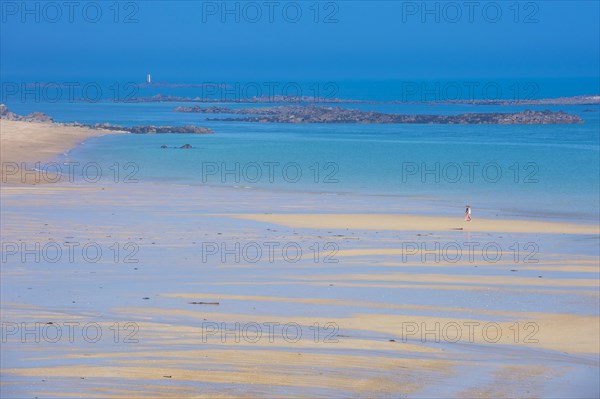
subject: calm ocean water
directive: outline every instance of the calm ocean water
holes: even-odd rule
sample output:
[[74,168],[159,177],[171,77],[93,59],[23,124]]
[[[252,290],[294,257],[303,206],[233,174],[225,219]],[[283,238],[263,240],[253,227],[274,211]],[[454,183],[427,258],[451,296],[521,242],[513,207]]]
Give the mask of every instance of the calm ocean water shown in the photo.
[[[597,106],[527,107],[403,104],[352,104],[344,106],[400,113],[419,113],[506,112],[525,109],[560,109],[580,115],[586,122],[581,125],[511,126],[391,125],[313,125],[263,124],[205,121],[210,115],[172,113],[178,103],[83,103],[7,102],[9,108],[18,113],[41,111],[53,116],[57,121],[135,125],[143,124],[168,125],[195,124],[214,128],[214,135],[114,135],[90,140],[70,152],[66,159],[82,162],[99,162],[107,169],[118,162],[122,176],[132,173],[140,181],[249,187],[272,190],[362,194],[397,196],[412,200],[436,202],[461,207],[468,203],[479,209],[527,217],[569,218],[599,220],[600,113]],[[193,149],[177,149],[184,144],[192,144]]]

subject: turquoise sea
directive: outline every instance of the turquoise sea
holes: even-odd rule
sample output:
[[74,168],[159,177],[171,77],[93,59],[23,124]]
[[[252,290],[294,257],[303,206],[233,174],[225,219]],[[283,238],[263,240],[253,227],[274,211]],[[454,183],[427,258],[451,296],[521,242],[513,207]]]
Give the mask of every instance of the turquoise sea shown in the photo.
[[[157,135],[112,135],[89,140],[66,155],[61,161],[98,162],[106,174],[114,164],[120,170],[119,179],[127,177],[134,181],[235,187],[267,190],[387,196],[403,201],[422,202],[439,207],[440,212],[458,212],[469,203],[478,214],[557,219],[597,220],[599,216],[600,114],[598,106],[555,106],[527,107],[412,104],[344,104],[340,106],[389,112],[450,114],[468,112],[507,112],[529,109],[563,110],[581,116],[586,123],[579,125],[496,126],[490,125],[360,125],[266,124],[206,121],[206,118],[224,116],[216,115],[175,113],[172,108],[186,103],[44,102],[7,102],[8,108],[19,114],[42,110],[60,122],[108,123],[124,125],[179,125],[192,124],[213,128],[214,135],[165,134]],[[260,106],[255,104],[209,104],[235,107]],[[178,149],[185,144],[193,145],[193,149]]]

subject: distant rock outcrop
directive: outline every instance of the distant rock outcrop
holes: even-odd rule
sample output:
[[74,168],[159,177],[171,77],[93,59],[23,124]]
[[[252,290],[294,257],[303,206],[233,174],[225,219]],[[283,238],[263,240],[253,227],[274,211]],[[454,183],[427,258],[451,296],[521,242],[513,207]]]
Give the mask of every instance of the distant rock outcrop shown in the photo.
[[179,147],[169,147],[166,145],[161,145],[160,148],[163,149],[170,149],[168,148],[177,149],[191,149],[195,148],[191,145],[189,144],[185,144]]
[[580,95],[580,96],[534,99],[495,99],[497,100],[485,99],[457,100],[433,101],[433,103],[458,104],[483,105],[506,106],[541,106],[580,105],[595,105],[600,104],[600,95]]
[[231,108],[215,106],[209,107],[183,106],[175,108],[175,112],[215,114],[223,114],[246,115],[241,117],[212,118],[207,120],[218,121],[234,121],[266,123],[286,123],[307,124],[311,123],[330,124],[578,124],[584,122],[579,116],[566,113],[562,111],[538,111],[526,110],[521,112],[507,113],[468,113],[453,115],[429,115],[419,114],[415,115],[391,114],[336,107],[312,106],[282,106],[247,108]]
[[89,124],[85,125],[77,124],[80,125],[95,129],[99,129],[117,131],[124,131],[136,134],[161,134],[165,133],[182,134],[209,134],[213,133],[212,129],[190,125],[180,126],[165,126],[143,125],[133,126],[127,127],[105,123],[101,124]]

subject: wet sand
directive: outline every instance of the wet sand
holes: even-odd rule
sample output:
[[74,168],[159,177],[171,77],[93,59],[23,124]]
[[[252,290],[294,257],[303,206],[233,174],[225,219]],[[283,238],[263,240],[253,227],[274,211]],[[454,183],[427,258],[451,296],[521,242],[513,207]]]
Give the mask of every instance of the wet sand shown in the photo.
[[473,232],[519,233],[590,234],[600,234],[600,226],[592,224],[584,224],[549,222],[525,220],[503,220],[477,219],[470,222],[463,222],[458,218],[436,216],[385,214],[304,214],[274,214],[236,215],[240,218],[299,228],[326,228],[366,230],[424,231],[438,231],[461,230]]
[[365,198],[360,212],[353,212],[357,198],[322,197],[317,194],[281,194],[257,191],[153,184],[61,183],[33,186],[12,184],[2,187],[2,341],[2,394],[11,397],[101,397],[105,398],[258,397],[594,397],[598,396],[599,316],[598,226],[530,220],[475,220],[469,224],[442,216],[376,213],[376,200]]

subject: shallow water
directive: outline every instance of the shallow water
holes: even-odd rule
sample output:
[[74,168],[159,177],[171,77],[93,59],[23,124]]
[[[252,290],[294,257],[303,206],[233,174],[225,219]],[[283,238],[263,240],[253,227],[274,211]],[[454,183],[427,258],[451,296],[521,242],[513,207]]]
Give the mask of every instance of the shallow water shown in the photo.
[[[51,104],[35,104],[36,108],[55,116],[57,121],[104,122],[126,125],[146,124],[165,125],[194,124],[214,128],[215,135],[114,135],[92,139],[72,151],[61,160],[100,164],[105,177],[115,173],[110,167],[121,170],[120,179],[131,175],[140,181],[215,186],[249,187],[288,192],[326,192],[396,196],[404,198],[418,198],[431,204],[443,203],[457,209],[469,203],[476,212],[502,213],[522,217],[598,220],[599,214],[600,171],[599,112],[582,112],[594,106],[544,107],[537,108],[563,109],[581,116],[586,122],[581,125],[509,125],[306,125],[264,124],[205,121],[210,115],[173,113],[172,109],[179,103],[111,103],[89,104],[85,103]],[[349,106],[396,112],[454,113],[479,111],[502,112],[521,110],[526,107],[477,107],[461,105],[377,104],[358,104]],[[176,148],[189,143],[194,149],[184,150]],[[21,111],[34,105],[19,103]]]

